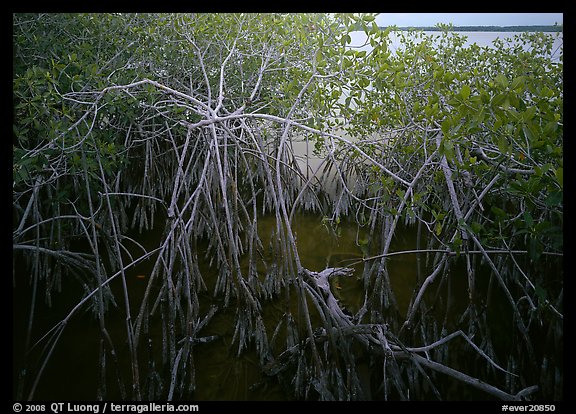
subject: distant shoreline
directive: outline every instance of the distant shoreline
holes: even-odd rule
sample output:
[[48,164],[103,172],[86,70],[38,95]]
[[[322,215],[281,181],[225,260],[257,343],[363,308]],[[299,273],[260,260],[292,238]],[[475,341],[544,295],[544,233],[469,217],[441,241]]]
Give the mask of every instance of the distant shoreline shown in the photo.
[[[536,32],[562,32],[562,25],[533,25],[531,26],[454,26],[450,28],[450,31],[461,32]],[[442,31],[446,29],[434,26],[432,27],[398,27],[399,30],[406,31],[412,30],[433,31]],[[384,30],[388,27],[379,27]]]

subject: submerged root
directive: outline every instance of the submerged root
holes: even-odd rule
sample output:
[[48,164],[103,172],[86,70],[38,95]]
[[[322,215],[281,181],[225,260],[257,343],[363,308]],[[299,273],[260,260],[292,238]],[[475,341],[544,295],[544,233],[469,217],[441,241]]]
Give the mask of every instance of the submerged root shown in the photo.
[[[461,337],[483,358],[492,366],[505,373],[514,375],[499,366],[479,348],[461,331],[454,332],[429,345],[417,347],[410,347],[401,343],[397,337],[388,331],[388,326],[384,324],[363,324],[353,322],[353,318],[345,313],[331,289],[329,278],[337,276],[351,276],[354,270],[350,268],[327,268],[320,272],[314,272],[304,268],[302,274],[306,276],[306,283],[311,298],[319,309],[323,309],[326,316],[330,318],[330,325],[315,331],[314,340],[318,343],[329,342],[332,335],[337,337],[336,344],[347,343],[354,340],[361,344],[366,350],[373,354],[378,354],[385,359],[390,358],[397,360],[407,360],[417,365],[449,376],[456,380],[472,386],[501,400],[523,400],[538,390],[538,386],[530,386],[515,394],[511,394],[481,380],[433,360],[429,356],[429,352],[436,348],[444,345],[449,341],[457,337]],[[274,375],[286,369],[290,362],[290,357],[283,362],[277,362],[273,365],[274,369],[266,372],[270,375]]]

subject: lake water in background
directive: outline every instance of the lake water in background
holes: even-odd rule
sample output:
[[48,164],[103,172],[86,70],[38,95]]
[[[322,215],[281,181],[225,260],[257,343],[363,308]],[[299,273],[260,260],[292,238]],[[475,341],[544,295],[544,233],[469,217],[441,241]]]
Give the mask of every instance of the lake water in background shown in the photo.
[[[295,137],[291,144],[294,151],[299,162],[300,167],[307,178],[311,175],[318,175],[318,169],[323,167],[324,158],[314,155],[314,143]],[[515,37],[520,35],[524,32],[484,32],[472,31],[470,32],[453,32],[459,35],[466,36],[466,47],[476,44],[480,47],[493,47],[493,42],[497,39],[506,39],[507,42],[516,42]],[[367,35],[362,30],[349,33],[352,40],[349,46],[356,49],[370,52],[372,48],[370,44],[366,44]],[[558,61],[563,44],[563,33],[550,32],[545,35],[555,38],[552,50],[552,59]],[[391,40],[390,49],[393,53],[401,46],[399,36],[391,32]],[[442,33],[434,31],[423,31],[428,37],[429,35],[440,37]],[[530,46],[526,44],[525,49],[529,49]],[[345,135],[349,140],[354,138]]]
[[[465,45],[467,47],[475,43],[480,47],[493,46],[493,42],[497,39],[507,39],[511,42],[515,42],[514,37],[522,34],[522,32],[474,32],[453,32],[459,35],[466,36],[467,38]],[[370,51],[372,48],[369,44],[365,45],[367,35],[362,31],[351,32],[352,41],[350,46],[355,48],[360,47],[360,50]],[[554,38],[553,53],[553,60],[559,59],[560,49],[563,44],[563,33],[550,32],[545,34]],[[400,45],[399,37],[393,33],[391,33],[391,50],[393,51],[397,50]],[[423,32],[428,36],[433,35],[440,36],[442,32],[428,31]]]

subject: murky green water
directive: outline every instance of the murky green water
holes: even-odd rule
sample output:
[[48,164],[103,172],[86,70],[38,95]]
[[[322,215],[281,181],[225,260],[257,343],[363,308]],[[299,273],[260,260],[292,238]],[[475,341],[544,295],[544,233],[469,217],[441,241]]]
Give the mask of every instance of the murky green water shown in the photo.
[[[237,347],[231,346],[234,326],[235,309],[232,307],[218,312],[202,332],[206,336],[218,335],[218,339],[207,344],[200,344],[195,346],[196,384],[195,398],[200,400],[261,399],[267,400],[287,399],[286,395],[273,378],[263,375],[255,352],[244,352],[238,357],[236,351]],[[343,221],[334,226],[316,215],[300,214],[294,217],[293,230],[303,266],[314,271],[320,271],[326,267],[353,266],[358,277],[334,279],[334,290],[344,306],[353,313],[359,309],[364,299],[364,291],[361,278],[363,251],[358,241],[366,238],[366,232],[353,224]],[[99,341],[98,324],[89,311],[84,311],[73,317],[54,352],[39,383],[36,393],[36,399],[95,399],[98,383],[97,372]],[[63,292],[53,297],[53,306],[49,309],[41,298],[37,303],[37,319],[34,325],[37,336],[46,331],[60,321],[83,295],[74,283],[64,283]],[[30,304],[29,287],[21,279],[26,275],[18,274],[17,284],[14,290],[14,334],[13,339],[16,367],[23,356],[17,351],[21,348]],[[127,280],[131,294],[132,314],[136,313],[146,288],[147,276],[151,273],[153,262],[152,258],[127,271]],[[398,277],[394,277],[395,290],[400,302],[407,306],[415,279],[415,270],[407,258],[394,259]],[[108,332],[120,344],[125,336],[125,324],[123,318],[111,311],[106,319]],[[276,303],[270,302],[263,304],[264,319],[271,330],[284,312]],[[264,245],[276,229],[275,217],[270,216],[259,219],[259,233]],[[147,249],[154,249],[163,233],[158,229],[134,235]],[[202,315],[215,300],[209,291],[201,294]],[[121,298],[121,286],[118,280],[112,284],[112,290]],[[208,286],[213,285],[207,263],[205,280]],[[150,338],[161,337],[161,332],[155,332],[152,324]],[[127,344],[118,347],[121,353],[127,351]],[[401,242],[410,243],[411,237],[407,235]]]
[[[237,356],[237,345],[232,345],[236,307],[231,306],[225,310],[210,290],[199,294],[202,316],[215,303],[221,307],[211,321],[202,331],[203,336],[218,336],[210,343],[194,345],[194,355],[196,390],[193,395],[194,400],[282,400],[290,398],[274,377],[267,376],[262,373],[256,352],[250,349]],[[353,314],[363,305],[365,291],[361,276],[363,267],[362,258],[369,253],[364,246],[368,231],[344,220],[335,226],[318,215],[298,214],[292,223],[302,265],[310,270],[319,271],[327,267],[354,267],[356,277],[334,279],[333,290],[343,306]],[[90,311],[84,311],[74,316],[65,331],[38,384],[35,399],[42,400],[68,399],[73,400],[95,400],[98,383],[99,327]],[[416,288],[428,273],[423,261],[414,254],[393,256],[389,261],[390,282],[401,314],[405,316]],[[34,326],[35,340],[64,317],[83,295],[75,283],[63,283],[63,292],[53,296],[53,307],[47,307],[40,294],[37,303],[37,319]],[[13,308],[14,384],[18,383],[18,368],[23,358],[22,350],[30,302],[30,290],[25,273],[17,273]],[[510,346],[506,333],[512,328],[512,318],[501,316],[509,312],[504,297],[496,296],[487,315],[497,339],[494,345],[498,352],[506,353]],[[125,319],[112,309],[106,318],[107,328],[119,351],[120,370],[127,381],[129,360],[125,338]],[[457,316],[464,312],[468,302],[465,269],[461,260],[453,267],[454,277],[449,278],[451,297],[450,311]],[[153,262],[149,260],[126,272],[130,290],[133,315],[137,312]],[[140,352],[144,370],[149,363],[148,355],[161,354],[161,326],[158,318],[151,318],[147,341],[141,341]],[[391,251],[416,249],[416,228],[398,228]],[[285,311],[279,303],[272,301],[262,303],[264,323],[270,334]],[[276,228],[274,216],[259,218],[259,233],[264,245]],[[156,247],[162,234],[161,230],[153,230],[138,236],[139,241],[148,249]],[[109,368],[110,374],[107,399],[120,399],[113,375],[114,370]],[[202,268],[207,286],[214,286],[215,270],[210,271],[206,260]],[[478,289],[486,291],[490,277],[479,275]],[[148,378],[143,388],[168,379]],[[112,286],[114,293],[121,294],[121,285],[116,281]],[[438,320],[447,316],[443,311],[435,313]],[[36,349],[33,360],[38,360],[40,349]],[[36,372],[38,365],[29,368],[28,372]],[[111,368],[113,361],[106,361]],[[468,361],[461,361],[464,367]],[[479,395],[472,393],[472,399]]]

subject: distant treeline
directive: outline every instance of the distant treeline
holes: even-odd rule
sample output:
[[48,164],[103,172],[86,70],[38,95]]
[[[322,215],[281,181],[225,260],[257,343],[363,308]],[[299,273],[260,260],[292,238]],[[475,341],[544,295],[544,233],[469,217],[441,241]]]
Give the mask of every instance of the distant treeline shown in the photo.
[[[562,25],[532,25],[530,26],[455,26],[451,27],[451,31],[462,32],[472,32],[476,31],[483,32],[558,32],[562,31]],[[411,30],[434,31],[441,31],[445,28],[433,26],[435,27],[399,27],[399,29],[404,31]],[[381,27],[381,29],[385,29],[387,27]]]

